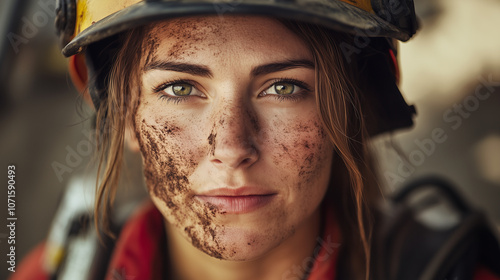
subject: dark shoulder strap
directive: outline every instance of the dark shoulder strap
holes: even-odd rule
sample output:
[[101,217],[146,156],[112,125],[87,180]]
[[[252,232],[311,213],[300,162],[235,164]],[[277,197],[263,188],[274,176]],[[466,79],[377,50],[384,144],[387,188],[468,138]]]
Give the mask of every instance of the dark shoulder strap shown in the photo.
[[473,279],[475,270],[478,265],[483,266],[500,276],[500,247],[496,229],[491,226],[482,212],[469,206],[452,186],[446,181],[436,177],[430,177],[418,180],[408,185],[400,192],[393,197],[380,213],[378,220],[378,225],[374,239],[373,260],[374,279],[394,280],[447,279],[461,280]]

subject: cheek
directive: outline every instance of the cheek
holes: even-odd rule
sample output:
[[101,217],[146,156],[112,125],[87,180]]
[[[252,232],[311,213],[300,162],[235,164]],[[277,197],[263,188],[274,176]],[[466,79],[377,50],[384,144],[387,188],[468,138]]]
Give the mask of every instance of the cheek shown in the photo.
[[[179,123],[178,119],[171,117],[165,117],[166,111],[150,105],[145,109],[139,110],[135,120],[136,128],[136,135],[139,142],[143,157],[146,180],[152,184],[148,184],[151,193],[167,202],[170,198],[166,196],[166,190],[170,194],[180,194],[189,192],[189,177],[197,167],[198,157],[201,153],[196,141],[187,132],[196,133],[194,127],[183,123]],[[169,186],[165,190],[164,186]]]
[[310,116],[312,117],[288,122],[277,120],[273,122],[273,128],[275,137],[270,141],[273,143],[273,164],[283,171],[280,181],[290,183],[289,195],[296,196],[303,195],[310,197],[316,194],[321,195],[326,189],[328,183],[332,157],[333,157],[333,146],[327,138],[317,116]]
[[149,117],[136,119],[136,135],[139,140],[144,166],[144,173],[148,189],[154,203],[170,224],[179,229],[188,240],[197,248],[214,257],[221,258],[225,251],[217,242],[216,231],[222,229],[215,226],[212,221],[217,214],[215,207],[208,205],[204,205],[193,199],[189,178],[197,166],[197,158],[201,153],[196,147],[187,145],[191,141],[186,141],[186,136],[181,128],[173,123],[164,120],[147,118]]
[[189,183],[187,178],[192,168],[189,163],[185,160],[181,166],[178,154],[174,153],[176,144],[172,139],[173,131],[177,130],[177,127],[167,126],[152,125],[143,120],[138,127],[137,135],[140,140],[140,146],[144,161],[144,173],[150,193],[163,200],[170,209],[175,210],[182,201],[178,201],[189,192],[187,187]]

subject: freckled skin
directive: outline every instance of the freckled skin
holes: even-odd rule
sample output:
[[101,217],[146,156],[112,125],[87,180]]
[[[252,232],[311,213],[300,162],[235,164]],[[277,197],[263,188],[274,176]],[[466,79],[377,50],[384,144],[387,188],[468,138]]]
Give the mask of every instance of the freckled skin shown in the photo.
[[[172,228],[198,249],[213,257],[228,260],[254,260],[262,257],[283,244],[295,234],[309,230],[313,215],[319,215],[318,208],[327,188],[334,148],[326,137],[320,123],[313,92],[296,101],[280,101],[271,96],[260,97],[259,93],[273,84],[268,81],[278,78],[290,78],[301,80],[314,88],[314,70],[303,68],[291,69],[254,78],[249,73],[254,66],[273,62],[295,59],[313,59],[304,43],[277,21],[265,18],[227,16],[222,20],[217,17],[191,18],[161,22],[150,29],[143,51],[142,64],[158,59],[205,65],[212,71],[212,77],[204,77],[173,71],[154,70],[140,74],[142,83],[140,101],[134,120],[136,132],[144,162],[144,173],[151,198]],[[226,214],[214,205],[204,204],[195,198],[196,194],[220,187],[237,188],[244,186],[258,186],[276,194],[271,203],[248,214]],[[151,89],[160,84],[179,79],[195,80],[197,89],[205,96],[192,96],[179,103],[162,101]],[[275,34],[280,34],[278,42]]]

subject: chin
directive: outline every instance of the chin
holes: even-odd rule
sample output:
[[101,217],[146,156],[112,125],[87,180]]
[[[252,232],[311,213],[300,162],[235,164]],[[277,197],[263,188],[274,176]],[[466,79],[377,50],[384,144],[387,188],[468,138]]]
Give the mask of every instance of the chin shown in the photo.
[[[278,247],[285,238],[284,234],[272,234],[273,230],[267,230],[259,228],[257,229],[246,229],[231,227],[226,227],[217,233],[217,238],[222,250],[220,255],[214,257],[221,259],[231,261],[250,261],[258,259],[267,254],[275,248]],[[212,256],[211,252],[205,252]]]

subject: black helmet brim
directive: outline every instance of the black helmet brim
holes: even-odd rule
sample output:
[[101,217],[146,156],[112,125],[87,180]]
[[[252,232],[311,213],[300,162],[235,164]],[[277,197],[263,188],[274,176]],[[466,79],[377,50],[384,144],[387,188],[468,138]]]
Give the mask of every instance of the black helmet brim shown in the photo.
[[127,30],[156,21],[180,17],[203,15],[216,15],[221,16],[237,14],[270,16],[274,17],[302,21],[321,25],[332,29],[366,37],[391,37],[406,42],[413,34],[389,23],[380,17],[356,7],[340,1],[311,0],[303,1],[281,1],[257,0],[234,2],[192,1],[187,0],[175,1],[143,1],[123,9],[102,19],[88,27],[76,36],[62,50],[63,54],[68,57],[81,52],[89,45]]

